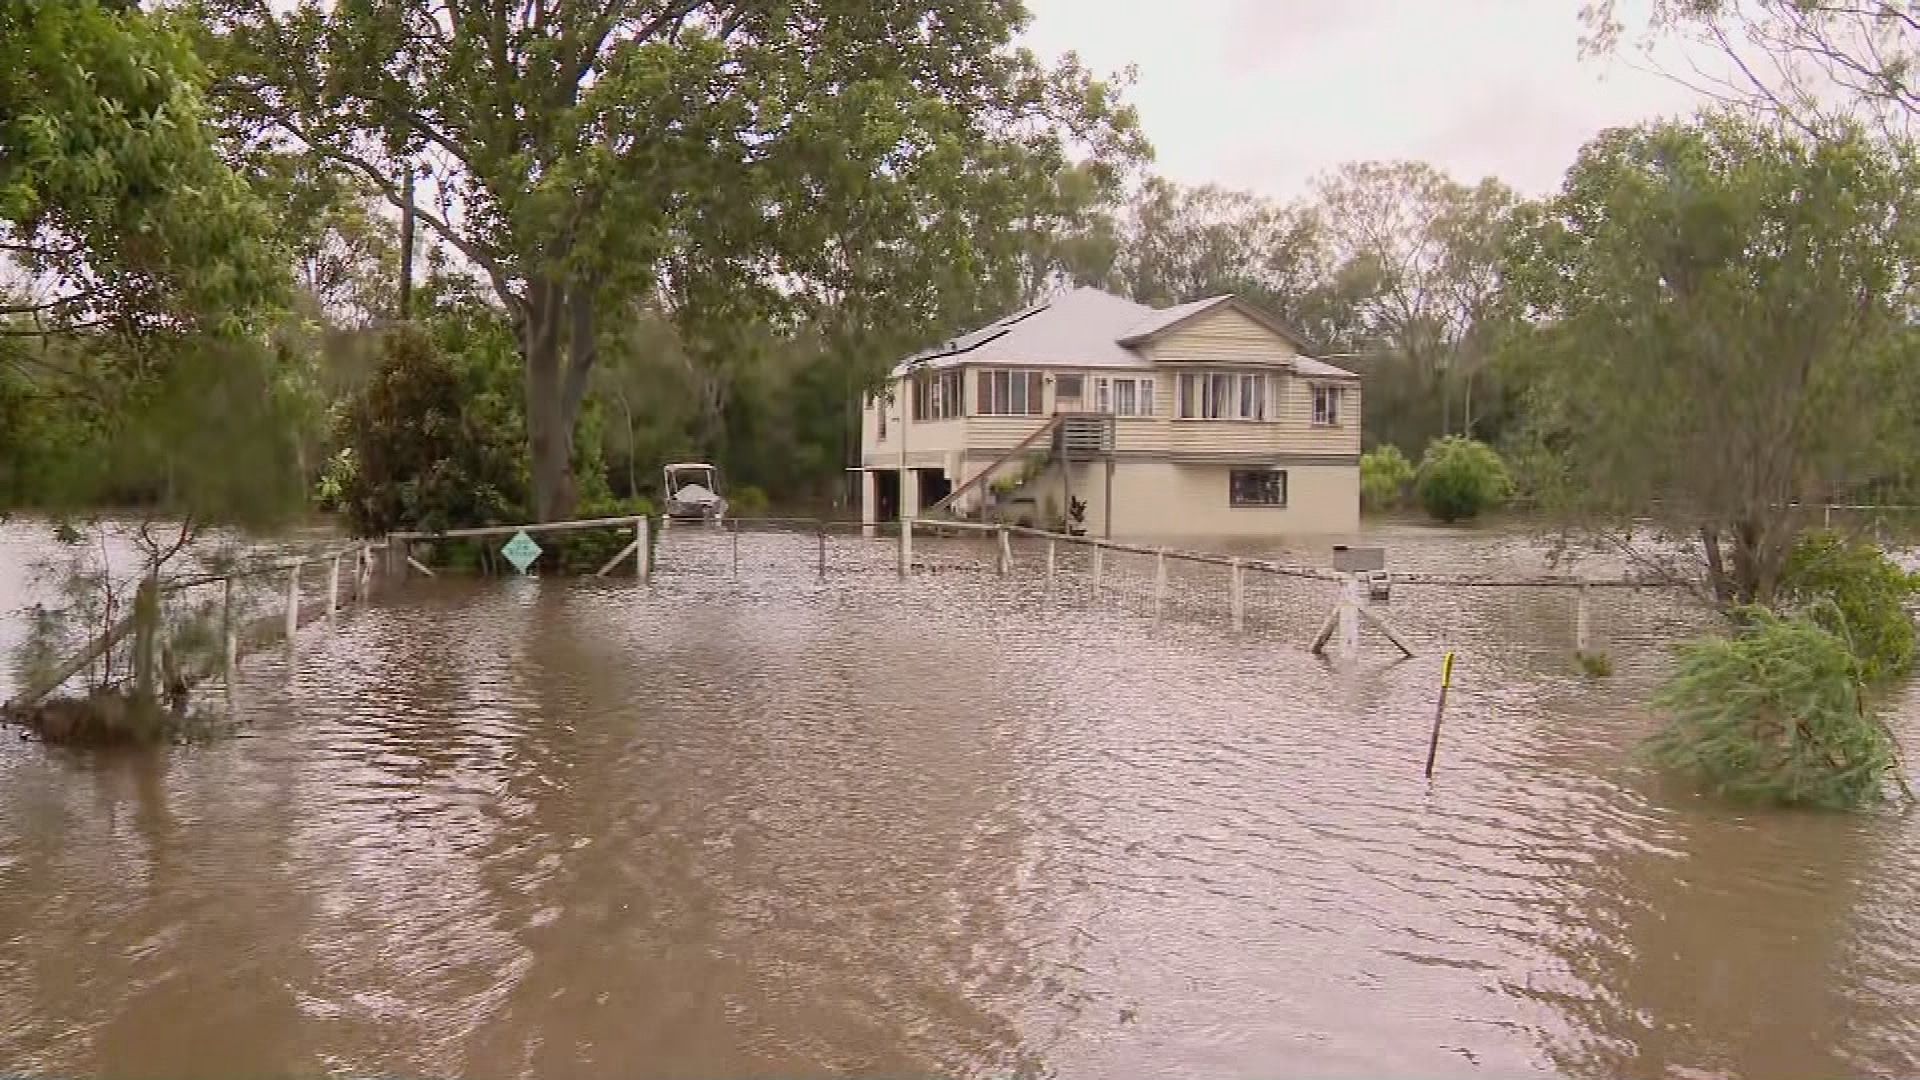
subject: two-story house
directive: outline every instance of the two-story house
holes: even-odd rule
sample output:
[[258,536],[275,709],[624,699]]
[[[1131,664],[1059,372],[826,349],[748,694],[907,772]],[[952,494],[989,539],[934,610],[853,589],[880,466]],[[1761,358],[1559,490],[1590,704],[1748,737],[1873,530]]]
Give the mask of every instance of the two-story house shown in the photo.
[[1097,534],[1146,537],[1351,533],[1358,527],[1361,383],[1354,373],[1306,356],[1289,330],[1251,304],[1227,295],[1159,310],[1092,288],[1078,288],[910,358],[893,369],[887,388],[863,410],[862,519],[870,523],[937,509],[976,513],[991,501],[1030,492],[1026,502],[1062,512],[1073,499],[1086,502],[1085,527]]

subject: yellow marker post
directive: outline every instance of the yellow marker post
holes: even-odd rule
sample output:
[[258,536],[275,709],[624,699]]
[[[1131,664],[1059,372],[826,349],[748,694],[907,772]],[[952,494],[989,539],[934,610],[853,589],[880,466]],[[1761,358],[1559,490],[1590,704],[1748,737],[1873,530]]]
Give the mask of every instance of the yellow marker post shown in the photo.
[[1425,777],[1431,780],[1436,760],[1442,722],[1450,686],[1455,654],[1447,651],[1443,660],[1440,692],[1430,738],[1429,751],[1425,767]]

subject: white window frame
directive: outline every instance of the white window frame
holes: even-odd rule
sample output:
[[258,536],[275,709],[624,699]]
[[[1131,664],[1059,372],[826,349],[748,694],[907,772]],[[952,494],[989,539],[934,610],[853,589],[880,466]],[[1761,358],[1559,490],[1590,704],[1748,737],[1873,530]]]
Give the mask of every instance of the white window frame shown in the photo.
[[1238,400],[1235,415],[1238,420],[1259,422],[1266,420],[1267,376],[1263,373],[1242,373],[1238,376],[1237,391]]
[[1174,414],[1177,419],[1246,422],[1264,422],[1268,416],[1269,379],[1265,373],[1218,370],[1181,371],[1176,377]]
[[1109,415],[1125,418],[1150,418],[1154,416],[1154,380],[1152,376],[1103,378],[1096,380],[1096,411]]
[[1312,385],[1312,422],[1314,426],[1325,427],[1338,427],[1342,425],[1341,415],[1345,388],[1337,384],[1317,383]]
[[[976,383],[975,416],[1038,416],[1043,414],[1044,398],[1043,374],[1039,371],[1030,369],[994,368],[979,368]],[[1021,408],[1016,411],[1014,389],[1017,384],[1020,389]]]

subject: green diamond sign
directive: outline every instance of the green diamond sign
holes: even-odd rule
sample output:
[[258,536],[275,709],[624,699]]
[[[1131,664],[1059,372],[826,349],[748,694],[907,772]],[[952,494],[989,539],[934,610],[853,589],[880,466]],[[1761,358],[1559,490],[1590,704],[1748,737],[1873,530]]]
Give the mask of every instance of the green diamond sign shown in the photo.
[[529,567],[542,553],[542,548],[523,530],[515,534],[502,548],[501,553],[524,575]]

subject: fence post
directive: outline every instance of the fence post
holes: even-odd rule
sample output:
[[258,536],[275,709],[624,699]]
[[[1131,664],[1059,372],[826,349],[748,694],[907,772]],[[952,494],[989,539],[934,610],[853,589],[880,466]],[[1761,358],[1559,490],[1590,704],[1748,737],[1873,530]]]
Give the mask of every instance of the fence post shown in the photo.
[[651,566],[650,543],[650,519],[645,516],[635,518],[635,524],[637,540],[635,558],[636,575],[641,584],[650,584]]
[[732,576],[737,580],[739,572],[739,537],[738,520],[729,517],[727,523],[730,534],[732,570]]
[[223,674],[228,698],[231,703],[238,662],[238,644],[233,593],[233,579],[229,577],[224,580],[223,631]]
[[1577,653],[1584,654],[1589,650],[1589,586],[1583,583],[1578,587],[1577,597],[1575,635]]
[[912,551],[912,519],[903,517],[900,522],[899,561],[898,571],[900,579],[905,580],[909,577],[911,571]]
[[1244,598],[1244,568],[1239,558],[1235,557],[1230,560],[1230,610],[1233,629],[1238,632],[1244,628],[1245,603]]
[[155,657],[159,629],[160,607],[157,578],[150,573],[137,588],[134,609],[134,628],[133,663],[136,693],[143,702],[154,701],[156,694]]
[[1154,620],[1159,620],[1162,616],[1167,584],[1166,558],[1164,548],[1156,550],[1153,604]]
[[331,559],[328,580],[327,604],[326,615],[331,620],[338,607],[338,599],[340,579],[340,556],[336,555]]
[[1000,576],[1005,576],[1010,573],[1012,562],[1012,556],[1010,548],[1009,532],[1007,526],[1002,525],[997,528],[997,571]]
[[1050,593],[1054,590],[1056,584],[1057,566],[1056,543],[1051,537],[1046,543],[1045,562],[1046,587]]
[[1093,550],[1091,582],[1094,601],[1098,600],[1103,578],[1103,564],[1104,548],[1096,543]]
[[827,535],[825,523],[821,522],[818,527],[817,537],[818,541],[818,580],[825,582],[827,575]]
[[1362,595],[1362,586],[1359,574],[1347,574],[1339,614],[1339,632],[1342,650],[1349,656],[1358,653],[1359,613]]
[[295,560],[290,573],[285,616],[285,632],[288,644],[292,645],[299,626],[300,589],[303,564],[300,560]]

